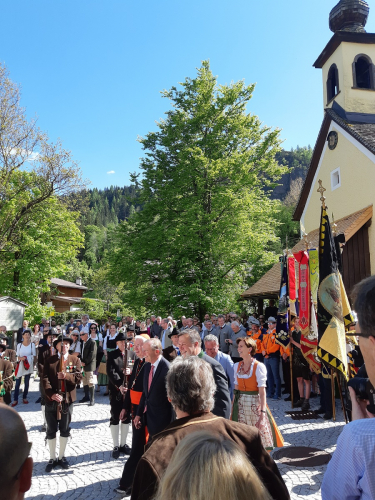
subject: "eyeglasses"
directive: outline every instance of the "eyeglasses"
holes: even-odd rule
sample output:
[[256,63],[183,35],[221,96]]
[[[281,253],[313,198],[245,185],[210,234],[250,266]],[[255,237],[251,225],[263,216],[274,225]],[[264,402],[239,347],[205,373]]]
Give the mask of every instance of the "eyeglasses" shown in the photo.
[[96,330],[96,327],[90,327],[90,330]]

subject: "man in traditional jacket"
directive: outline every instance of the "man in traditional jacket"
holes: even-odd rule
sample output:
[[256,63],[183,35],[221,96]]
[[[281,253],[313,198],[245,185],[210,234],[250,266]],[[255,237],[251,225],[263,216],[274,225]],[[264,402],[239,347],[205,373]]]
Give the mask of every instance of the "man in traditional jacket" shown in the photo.
[[156,436],[149,442],[147,448],[138,465],[133,483],[131,500],[150,500],[154,498],[160,480],[170,462],[173,452],[180,441],[188,434],[199,431],[228,440],[234,441],[246,454],[248,458],[258,472],[260,478],[274,500],[289,500],[289,494],[277,466],[262,445],[259,430],[253,427],[216,416],[210,412],[214,405],[213,395],[216,387],[211,367],[202,359],[196,356],[190,356],[185,358],[179,357],[171,364],[166,381],[168,396],[176,412],[177,419]]
[[[56,354],[46,357],[43,369],[43,384],[46,402],[47,437],[50,453],[50,459],[44,471],[51,472],[53,468],[59,466],[65,469],[69,469],[69,464],[65,457],[65,452],[68,439],[70,435],[70,425],[73,412],[73,404],[76,399],[76,386],[82,379],[80,360],[74,356],[69,354],[69,348],[73,341],[68,337],[64,337],[60,336],[53,342],[53,346],[56,350]],[[56,458],[56,435],[58,428],[60,431],[60,444],[58,460]]]

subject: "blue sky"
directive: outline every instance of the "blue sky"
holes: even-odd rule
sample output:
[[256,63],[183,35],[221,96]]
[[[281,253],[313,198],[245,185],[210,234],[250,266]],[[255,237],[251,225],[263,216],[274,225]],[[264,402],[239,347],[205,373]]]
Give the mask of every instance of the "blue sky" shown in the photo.
[[[91,179],[91,187],[103,188],[110,185],[129,185],[129,172],[137,171],[142,150],[136,138],[155,128],[155,123],[168,108],[168,102],[160,97],[160,91],[175,85],[187,76],[194,77],[202,60],[209,59],[213,72],[223,84],[242,79],[248,84],[256,82],[257,86],[248,111],[258,115],[265,124],[282,129],[285,149],[315,143],[323,115],[321,71],[314,69],[312,65],[332,35],[328,27],[328,14],[337,1],[317,0],[312,2],[269,0],[185,1],[73,0],[4,0],[1,4],[2,26],[0,33],[0,60],[8,67],[12,80],[22,85],[22,102],[30,117],[38,115],[40,128],[47,131],[52,140],[60,137],[66,149],[70,149],[83,170],[83,177]],[[371,12],[366,31],[375,32],[375,12]]]

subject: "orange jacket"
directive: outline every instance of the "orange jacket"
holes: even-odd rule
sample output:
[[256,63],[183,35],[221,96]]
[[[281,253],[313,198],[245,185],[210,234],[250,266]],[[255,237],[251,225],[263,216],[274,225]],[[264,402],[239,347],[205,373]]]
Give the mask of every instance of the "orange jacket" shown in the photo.
[[250,333],[251,338],[256,342],[257,346],[257,354],[261,354],[263,349],[262,345],[262,341],[261,339],[262,335],[262,331],[261,330],[257,330],[259,331],[255,333],[253,332]]
[[267,358],[269,354],[273,354],[279,352],[280,352],[280,345],[276,343],[276,329],[273,329],[272,331],[263,336],[262,349],[266,352],[265,357]]

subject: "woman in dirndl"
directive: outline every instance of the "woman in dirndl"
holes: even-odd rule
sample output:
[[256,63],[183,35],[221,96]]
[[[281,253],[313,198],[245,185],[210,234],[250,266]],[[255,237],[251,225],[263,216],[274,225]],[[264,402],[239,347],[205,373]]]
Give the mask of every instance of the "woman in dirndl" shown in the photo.
[[107,353],[117,349],[116,338],[118,334],[116,324],[110,324],[109,334],[105,338],[103,344],[103,348],[104,354],[98,369],[98,386],[107,386],[107,389],[104,395],[109,395],[108,383],[108,379],[106,367],[107,357]]
[[264,364],[252,357],[256,354],[257,347],[255,341],[249,337],[237,339],[238,351],[242,361],[234,365],[234,373],[235,385],[233,406],[231,420],[255,426],[259,429],[263,446],[268,452],[277,447],[283,446],[284,442],[281,434],[266,403],[267,370]]

